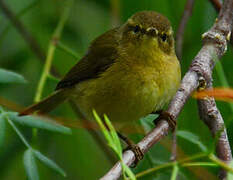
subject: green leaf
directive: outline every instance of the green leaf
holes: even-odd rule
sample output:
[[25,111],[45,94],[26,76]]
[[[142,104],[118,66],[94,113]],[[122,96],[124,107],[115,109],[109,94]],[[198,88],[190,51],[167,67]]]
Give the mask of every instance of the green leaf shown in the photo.
[[98,115],[96,111],[94,110],[93,109],[93,114],[95,118],[103,133],[110,147],[112,147],[112,139],[107,129],[103,123],[101,119]]
[[31,127],[43,129],[54,132],[57,132],[67,134],[71,134],[72,132],[70,128],[64,127],[64,126],[49,122],[49,119],[36,116],[18,116],[18,113],[13,112],[10,112],[6,113],[11,120],[19,124]]
[[0,83],[25,83],[27,82],[22,75],[18,74],[17,73],[6,70],[0,68]]
[[28,179],[31,180],[39,180],[39,176],[37,167],[34,156],[32,149],[27,149],[24,154],[23,159],[24,165],[27,175]]
[[4,142],[5,134],[6,126],[6,122],[3,116],[0,116],[0,146],[1,148]]
[[124,170],[128,176],[130,180],[136,180],[135,174],[133,173],[129,167],[122,162],[121,165],[123,165],[123,168],[121,169],[125,169]]
[[199,138],[199,137],[194,134],[187,131],[183,131],[179,130],[181,131],[177,131],[176,135],[185,139],[193,143],[194,144],[198,145],[201,150],[205,152],[207,151],[207,149],[205,145],[201,143],[201,142]]
[[176,180],[178,175],[179,169],[177,164],[176,163],[173,167],[172,174],[170,179],[172,180]]
[[[233,176],[232,172],[228,171],[227,178],[227,180],[233,180]],[[233,161],[231,161],[229,165],[232,169],[233,167]]]
[[66,175],[66,174],[62,168],[61,168],[53,161],[38,151],[37,150],[33,150],[33,152],[36,158],[38,159],[44,164],[50,168],[54,170],[60,174],[65,177]]
[[110,135],[111,133],[112,140],[114,144],[114,148],[116,152],[119,156],[120,158],[122,155],[122,150],[120,141],[118,136],[115,130],[115,129],[110,121],[106,115],[104,115],[104,118],[106,123],[110,130]]
[[123,177],[125,173],[128,175],[131,180],[136,180],[136,178],[135,176],[128,166],[125,165],[122,160],[122,150],[119,138],[112,124],[106,115],[104,115],[104,118],[107,125],[110,131],[108,131],[101,119],[98,115],[96,111],[94,110],[93,109],[93,114],[103,133],[105,137],[108,142],[109,146],[113,149],[118,156],[121,161],[122,168],[123,172]]

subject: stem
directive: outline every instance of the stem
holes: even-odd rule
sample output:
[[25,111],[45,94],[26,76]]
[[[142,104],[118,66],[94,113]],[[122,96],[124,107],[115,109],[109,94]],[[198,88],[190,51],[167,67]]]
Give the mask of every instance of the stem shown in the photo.
[[186,167],[197,166],[210,166],[214,167],[219,166],[215,163],[209,162],[193,162],[191,163],[186,163],[182,164],[182,167]]
[[171,178],[171,180],[176,180],[178,174],[179,168],[176,162],[173,167]]
[[53,59],[54,54],[58,40],[59,40],[63,29],[66,21],[68,17],[71,5],[71,1],[69,1],[69,5],[66,6],[62,15],[54,32],[50,41],[47,54],[46,61],[43,70],[38,86],[34,100],[34,102],[39,102],[41,99],[42,94],[45,83],[50,71],[51,66]]
[[[40,101],[42,96],[42,94],[47,78],[49,75],[56,47],[58,40],[59,40],[63,29],[66,21],[68,18],[68,17],[72,2],[74,2],[71,0],[69,1],[67,1],[67,3],[62,15],[54,32],[50,41],[44,67],[38,85],[36,93],[34,100],[35,103]],[[37,130],[35,127],[33,130],[33,137],[35,138],[37,135]]]
[[20,138],[27,148],[30,149],[31,147],[27,141],[16,126],[7,116],[6,114],[5,117],[8,122],[12,127]]
[[161,169],[167,168],[173,166],[175,166],[177,164],[181,164],[181,165],[185,162],[197,159],[208,156],[208,154],[202,153],[198,154],[197,154],[190,157],[179,160],[175,162],[169,162],[165,164],[160,165],[153,168],[148,169],[137,174],[136,175],[137,178],[140,177],[147,175],[153,172],[157,171]]
[[217,164],[226,170],[231,172],[232,174],[233,172],[233,168],[232,168],[222,161],[217,158],[214,154],[211,154],[208,156],[210,160]]

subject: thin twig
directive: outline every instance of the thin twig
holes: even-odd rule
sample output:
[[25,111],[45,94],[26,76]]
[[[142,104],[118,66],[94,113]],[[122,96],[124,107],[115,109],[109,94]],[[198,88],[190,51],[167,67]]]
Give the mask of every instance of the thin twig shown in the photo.
[[50,72],[50,71],[52,64],[53,58],[57,43],[59,40],[63,29],[66,21],[68,18],[71,5],[72,1],[66,3],[71,3],[66,5],[68,6],[65,8],[63,13],[59,21],[50,41],[47,54],[43,71],[38,85],[34,101],[37,102],[39,102],[41,98],[44,86],[47,78]]
[[176,161],[177,157],[177,142],[176,133],[177,129],[175,129],[175,130],[172,134],[172,147],[170,160],[172,161]]
[[[34,102],[38,102],[41,100],[42,94],[45,84],[46,80],[48,77],[52,64],[54,53],[56,48],[56,44],[60,37],[64,27],[65,23],[68,18],[71,6],[71,5],[73,1],[69,0],[71,1],[65,2],[67,3],[62,15],[61,16],[50,41],[47,54],[44,67],[38,85],[36,93],[34,100]],[[35,128],[33,128],[33,138],[35,139],[37,136],[37,129]],[[34,141],[35,143],[35,140]]]
[[[7,5],[4,1],[5,0],[0,0],[0,7],[5,16],[7,17],[15,28],[20,34],[23,38],[28,46],[29,46],[33,53],[37,56],[40,61],[44,62],[46,56],[44,52],[41,48],[37,41],[27,29],[23,23],[19,20],[17,16]],[[52,72],[54,75],[58,75],[57,71],[52,67]]]
[[2,10],[4,14],[11,22],[22,36],[24,39],[28,44],[32,51],[36,54],[39,59],[43,60],[45,59],[45,55],[43,51],[39,45],[38,44],[36,40],[25,27],[23,23],[22,22],[18,20],[17,16],[13,13],[5,3],[4,0],[0,0],[0,7]]
[[[39,1],[37,0],[33,1],[32,3],[25,7],[16,14],[15,15],[16,18],[19,18],[26,14],[27,12],[37,5]],[[1,44],[4,38],[9,31],[9,30],[12,26],[11,23],[7,23],[9,24],[2,30],[0,37],[0,44]]]
[[[211,73],[215,63],[213,60],[213,54],[215,54],[219,60],[222,57],[226,50],[227,44],[227,38],[232,29],[233,19],[233,0],[225,0],[222,8],[219,14],[218,19],[212,27],[208,32],[204,33],[203,38],[203,46],[202,48],[194,59],[191,65],[189,71],[185,75],[182,81],[179,89],[170,104],[167,111],[169,113],[176,119],[184,105],[191,94],[199,85],[199,79],[203,76],[205,80],[208,76],[211,77]],[[156,143],[162,138],[168,134],[169,126],[166,120],[160,120],[156,128],[155,128],[150,132],[137,144],[141,149],[145,153]],[[119,178],[121,174],[121,166],[119,161],[108,173],[101,178],[103,180],[112,179],[110,180],[115,180]],[[126,165],[130,166],[134,162],[135,158],[134,153],[129,150],[123,153],[123,160]]]
[[183,14],[177,31],[176,36],[176,53],[178,57],[178,58],[181,62],[182,56],[183,42],[183,38],[186,24],[187,24],[189,17],[191,16],[194,4],[194,1],[196,0],[187,0]]

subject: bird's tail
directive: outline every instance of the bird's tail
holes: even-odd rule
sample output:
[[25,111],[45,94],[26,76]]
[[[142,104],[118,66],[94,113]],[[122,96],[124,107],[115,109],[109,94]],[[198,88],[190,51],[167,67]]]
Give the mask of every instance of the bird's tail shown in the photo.
[[28,115],[33,113],[36,112],[40,114],[44,114],[50,112],[52,110],[67,99],[68,97],[67,89],[62,89],[60,90],[54,92],[54,93],[43,100],[35,104],[28,107],[22,111],[19,115],[20,116]]

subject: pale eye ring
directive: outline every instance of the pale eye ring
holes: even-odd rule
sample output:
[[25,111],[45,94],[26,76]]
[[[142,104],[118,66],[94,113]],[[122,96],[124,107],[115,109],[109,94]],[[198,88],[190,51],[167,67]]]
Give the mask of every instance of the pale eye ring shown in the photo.
[[162,41],[165,42],[167,40],[167,36],[168,35],[164,34],[161,36]]
[[141,29],[139,25],[137,25],[135,26],[133,31],[135,32],[133,33],[138,33],[140,30]]

